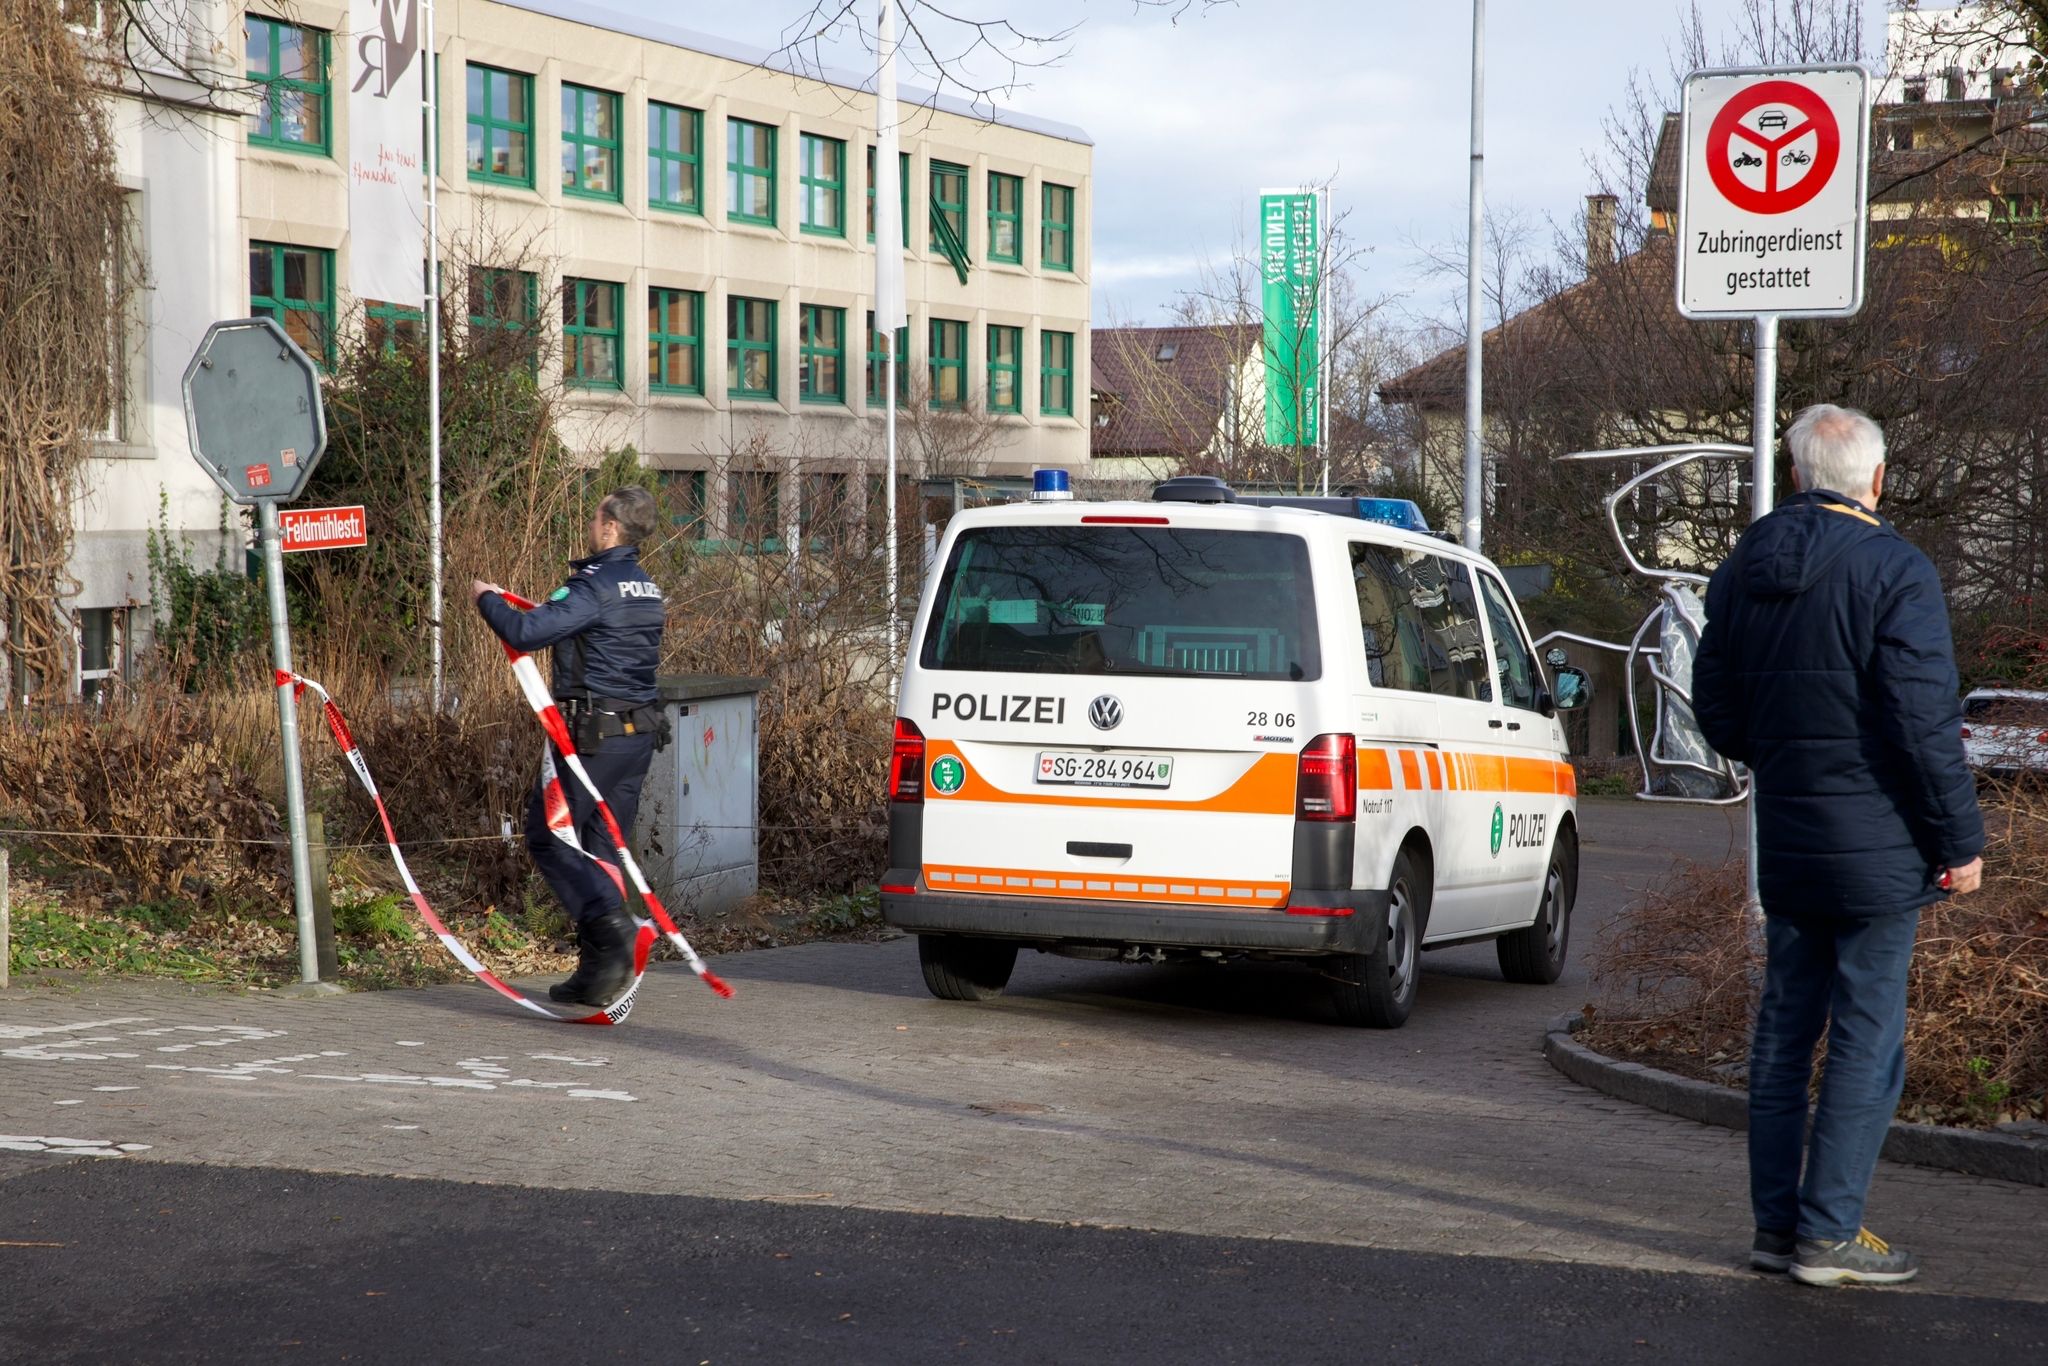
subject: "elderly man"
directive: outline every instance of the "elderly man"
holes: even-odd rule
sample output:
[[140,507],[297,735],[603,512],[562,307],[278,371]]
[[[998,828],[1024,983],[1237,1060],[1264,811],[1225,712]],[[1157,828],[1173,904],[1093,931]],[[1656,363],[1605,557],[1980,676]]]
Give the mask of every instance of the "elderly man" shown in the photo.
[[[1957,673],[1942,588],[1931,562],[1875,512],[1885,475],[1883,434],[1867,415],[1820,404],[1799,413],[1787,434],[1800,492],[1750,528],[1708,586],[1706,628],[1694,670],[1695,710],[1707,738],[1720,752],[1750,766],[1768,961],[1751,1052],[1749,1146],[1755,1233],[1751,1265],[1818,1285],[1903,1282],[1917,1274],[1916,1260],[1863,1229],[1863,1212],[1877,1158],[1903,1086],[1907,973],[1920,907],[1979,885],[1984,829],[1963,750]],[[1825,1029],[1828,1055],[1809,1140],[1805,1126],[1813,1052]]]

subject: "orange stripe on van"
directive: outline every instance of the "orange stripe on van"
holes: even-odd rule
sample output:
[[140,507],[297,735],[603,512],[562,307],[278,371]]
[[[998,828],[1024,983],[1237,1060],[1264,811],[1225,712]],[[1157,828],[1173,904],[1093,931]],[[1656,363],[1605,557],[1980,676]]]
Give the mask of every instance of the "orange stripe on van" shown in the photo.
[[1439,755],[1434,751],[1425,751],[1424,756],[1429,773],[1430,787],[1434,790],[1440,790],[1446,785]]
[[1277,815],[1294,815],[1298,758],[1291,754],[1264,754],[1231,786],[1211,798],[1180,802],[1159,797],[1098,796],[1093,794],[1104,791],[1127,792],[1131,789],[1072,788],[1062,792],[1007,792],[983,779],[954,742],[933,740],[927,744],[926,764],[947,755],[960,759],[966,776],[959,791],[947,797],[926,784],[926,801],[977,801],[995,804],[1044,805],[1096,808]]
[[1284,882],[1246,882],[1195,877],[990,868],[949,865],[925,865],[925,882],[933,892],[971,892],[978,895],[1012,895],[1051,898],[1103,900],[1267,910],[1286,905],[1291,885]]
[[1423,786],[1415,751],[1402,749],[1399,754],[1402,772],[1406,789],[1412,791],[1418,790]]
[[1358,751],[1357,760],[1360,790],[1369,791],[1389,791],[1393,789],[1392,767],[1388,754],[1383,748],[1366,748]]

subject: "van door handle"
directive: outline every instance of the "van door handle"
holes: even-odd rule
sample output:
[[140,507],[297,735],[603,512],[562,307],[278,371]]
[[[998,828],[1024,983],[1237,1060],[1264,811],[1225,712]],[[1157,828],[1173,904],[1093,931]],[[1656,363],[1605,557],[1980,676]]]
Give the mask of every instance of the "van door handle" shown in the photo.
[[1488,724],[1490,728],[1501,728],[1504,724],[1502,720],[1498,719],[1490,719]]
[[1085,857],[1127,859],[1133,855],[1133,845],[1126,843],[1109,843],[1078,841],[1069,841],[1065,847],[1069,855]]
[[1506,728],[1512,731],[1518,731],[1522,728],[1522,724],[1518,722],[1508,722]]

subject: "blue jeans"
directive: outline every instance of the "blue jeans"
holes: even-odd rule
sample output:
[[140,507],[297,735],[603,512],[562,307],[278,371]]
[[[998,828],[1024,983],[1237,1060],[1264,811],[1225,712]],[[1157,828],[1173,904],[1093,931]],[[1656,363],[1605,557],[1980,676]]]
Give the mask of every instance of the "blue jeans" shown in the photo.
[[[1753,1210],[1757,1229],[1834,1242],[1856,1237],[1879,1153],[1903,1087],[1907,972],[1920,913],[1914,910],[1859,918],[1766,914],[1767,969],[1750,1058],[1748,1139]],[[1825,1028],[1829,1042],[1825,1067],[1809,1141],[1806,1117],[1814,1049]]]

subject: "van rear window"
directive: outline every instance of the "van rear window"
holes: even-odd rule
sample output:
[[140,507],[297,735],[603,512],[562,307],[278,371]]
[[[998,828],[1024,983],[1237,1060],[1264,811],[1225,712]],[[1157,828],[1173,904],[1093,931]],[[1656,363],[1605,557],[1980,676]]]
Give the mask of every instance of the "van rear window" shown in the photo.
[[941,580],[920,660],[926,669],[1095,675],[1162,675],[1305,681],[1320,677],[1320,661],[1306,541],[1281,533],[1145,526],[1040,526],[980,527],[957,539]]

